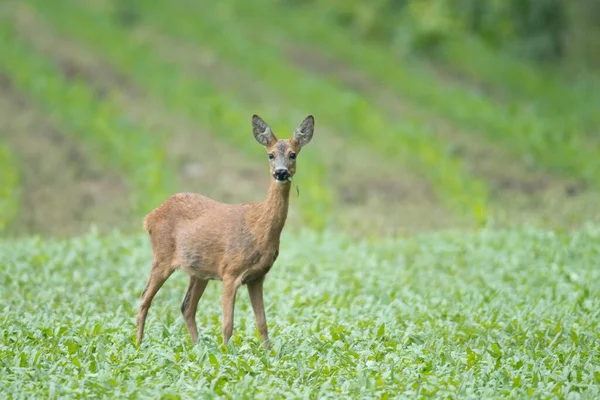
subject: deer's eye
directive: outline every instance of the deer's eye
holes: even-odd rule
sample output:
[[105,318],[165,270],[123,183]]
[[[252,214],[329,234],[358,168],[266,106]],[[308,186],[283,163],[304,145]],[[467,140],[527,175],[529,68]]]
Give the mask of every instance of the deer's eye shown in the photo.
[[273,153],[269,153],[268,156],[270,160],[273,160],[275,157]]
[[296,153],[290,153],[289,156],[290,159],[296,159],[296,155],[297,157]]

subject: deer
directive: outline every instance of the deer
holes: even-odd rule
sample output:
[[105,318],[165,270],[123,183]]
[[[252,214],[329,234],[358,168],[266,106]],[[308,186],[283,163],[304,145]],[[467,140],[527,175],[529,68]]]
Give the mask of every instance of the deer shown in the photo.
[[262,346],[270,350],[267,323],[263,299],[263,285],[265,278],[279,256],[280,237],[287,218],[291,183],[296,170],[297,157],[303,147],[311,141],[314,131],[314,118],[310,114],[295,129],[291,138],[284,140],[278,139],[267,123],[255,113],[252,117],[252,129],[255,140],[267,150],[271,179],[265,201],[233,204],[220,202],[200,194],[183,192],[171,196],[144,217],[144,228],[150,239],[152,250],[152,265],[147,285],[143,291],[136,321],[137,329],[137,347],[142,343],[146,318],[154,297],[175,270],[180,269],[189,275],[189,285],[180,309],[193,343],[198,342],[198,331],[196,321],[197,306],[210,280],[222,281],[221,301],[222,311],[222,342],[226,347],[233,333],[234,308],[237,290],[246,284]]

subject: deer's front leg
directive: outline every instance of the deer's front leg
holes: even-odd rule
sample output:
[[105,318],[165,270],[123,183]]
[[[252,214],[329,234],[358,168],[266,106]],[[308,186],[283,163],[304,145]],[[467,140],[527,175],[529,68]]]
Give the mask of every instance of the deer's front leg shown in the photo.
[[256,324],[260,334],[263,346],[267,349],[270,349],[269,339],[268,338],[268,331],[263,299],[263,288],[264,276],[255,281],[247,284],[251,303],[256,319]]
[[239,285],[235,278],[229,277],[223,278],[222,297],[222,306],[223,318],[222,322],[223,338],[223,344],[227,345],[230,338],[231,338],[233,330],[234,308],[236,295]]

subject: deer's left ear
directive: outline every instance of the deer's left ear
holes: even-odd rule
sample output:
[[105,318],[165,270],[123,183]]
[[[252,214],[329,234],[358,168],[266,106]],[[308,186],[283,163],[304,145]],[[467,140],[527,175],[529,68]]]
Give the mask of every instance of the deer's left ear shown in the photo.
[[273,145],[277,140],[271,129],[268,124],[257,115],[253,115],[252,119],[253,133],[255,138],[257,142],[267,147]]
[[307,116],[302,122],[295,130],[293,137],[293,141],[299,145],[301,148],[310,142],[313,136],[314,130],[314,119],[312,115]]

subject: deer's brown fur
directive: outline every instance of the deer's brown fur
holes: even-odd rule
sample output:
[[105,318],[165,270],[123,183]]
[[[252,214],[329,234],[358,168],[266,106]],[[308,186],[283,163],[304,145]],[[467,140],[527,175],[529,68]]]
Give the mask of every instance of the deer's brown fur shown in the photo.
[[[144,226],[150,237],[153,254],[153,262],[149,280],[143,293],[137,320],[137,344],[142,342],[146,316],[154,296],[176,268],[180,268],[190,275],[190,283],[181,308],[184,319],[193,341],[197,341],[198,335],[195,317],[198,302],[210,280],[222,280],[223,341],[226,345],[232,335],[235,297],[239,286],[246,284],[263,344],[268,348],[268,335],[263,300],[263,281],[279,254],[280,236],[286,220],[289,205],[290,181],[295,172],[295,157],[303,146],[311,140],[314,128],[314,121],[311,115],[303,121],[289,140],[278,140],[264,121],[255,115],[252,120],[254,135],[257,141],[265,146],[270,156],[272,180],[265,201],[258,203],[224,204],[199,194],[189,193],[178,193],[169,198],[145,217]],[[275,179],[278,171],[290,177],[284,181]]]

